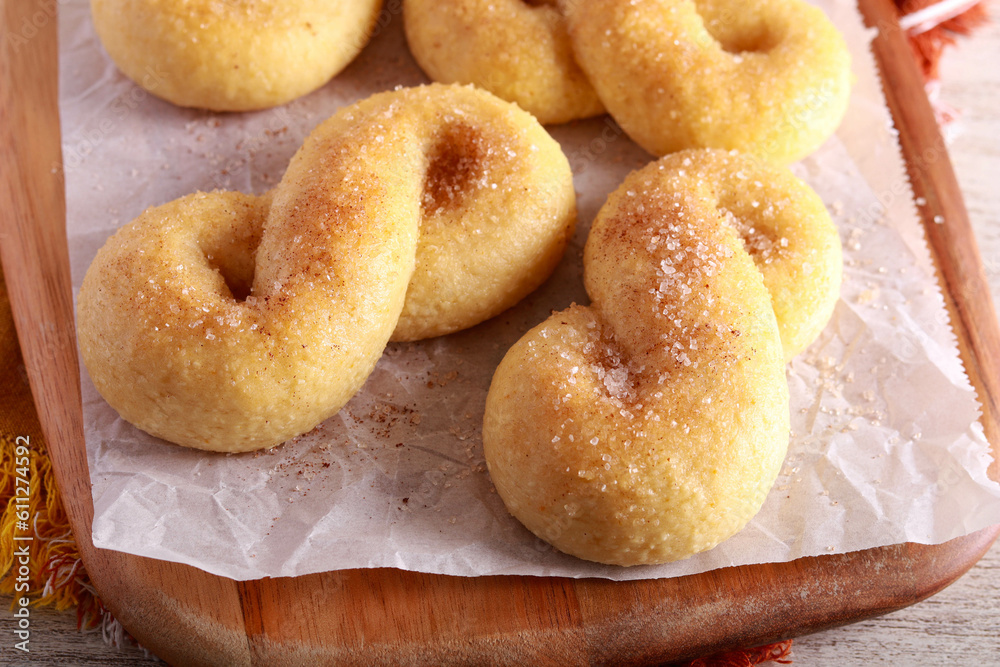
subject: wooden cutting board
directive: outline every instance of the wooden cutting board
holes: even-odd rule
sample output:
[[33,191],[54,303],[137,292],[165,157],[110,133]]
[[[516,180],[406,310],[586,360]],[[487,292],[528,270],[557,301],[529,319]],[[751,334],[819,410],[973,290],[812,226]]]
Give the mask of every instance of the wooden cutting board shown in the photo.
[[[1000,533],[1000,525],[938,546],[899,545],[848,554],[725,569],[676,579],[621,582],[524,577],[460,578],[392,570],[350,570],[293,578],[235,582],[187,566],[93,548],[90,530],[93,510],[85,451],[66,237],[57,94],[58,69],[55,3],[38,0],[5,0],[0,18],[0,36],[23,35],[27,39],[6,43],[0,73],[0,250],[24,356],[65,504],[89,574],[109,609],[144,646],[174,664],[318,664],[326,662],[369,664],[653,664],[792,637],[892,611],[932,595],[972,567]],[[921,210],[965,366],[983,404],[982,424],[992,444],[998,443],[1000,335],[982,264],[954,174],[891,0],[859,0],[867,22],[880,30],[874,49],[884,80],[916,195],[928,201]],[[916,160],[926,150],[935,150],[939,160]],[[942,215],[946,224],[928,223]]]

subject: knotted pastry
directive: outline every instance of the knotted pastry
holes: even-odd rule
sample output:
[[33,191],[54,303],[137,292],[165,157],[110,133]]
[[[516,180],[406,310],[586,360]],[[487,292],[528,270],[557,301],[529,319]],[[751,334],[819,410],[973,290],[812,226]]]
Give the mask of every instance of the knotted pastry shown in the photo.
[[719,213],[743,237],[745,250],[752,256],[770,294],[787,363],[812,343],[828,323],[840,294],[843,262],[839,233],[820,197],[786,169],[772,167],[755,160],[718,150],[691,150],[660,161],[664,169],[676,169],[675,182],[690,182],[693,189],[710,182],[714,206]]
[[383,0],[90,0],[94,25],[107,53],[124,74],[150,92],[177,105],[221,111],[243,111],[280,105],[319,88],[349,64],[369,41]]
[[[622,566],[679,560],[708,549],[737,532],[758,512],[786,454],[789,428],[789,399],[779,322],[771,299],[786,299],[779,288],[773,295],[752,254],[761,238],[773,239],[774,263],[783,256],[839,262],[839,248],[824,230],[812,234],[795,218],[815,219],[814,194],[788,173],[724,151],[688,151],[664,158],[630,175],[610,197],[595,219],[584,253],[584,281],[592,303],[554,314],[512,346],[496,371],[487,398],[483,432],[485,455],[494,486],[512,514],[534,533],[564,552],[589,560]],[[807,314],[803,325],[785,326],[799,336],[818,316]],[[781,309],[785,320],[802,315],[791,306]],[[826,294],[834,290],[805,284],[803,290]],[[810,281],[812,274],[801,271],[791,280]],[[839,271],[827,270],[822,280],[839,279]]]
[[[497,314],[540,284],[557,264],[575,223],[575,198],[569,166],[558,145],[529,114],[484,92],[468,88],[438,85],[381,94],[340,111],[308,135],[277,188],[261,197],[229,192],[197,193],[151,209],[112,236],[96,256],[85,277],[78,300],[78,334],[83,360],[98,391],[123,418],[152,434],[185,446],[220,451],[246,451],[274,445],[308,430],[337,411],[363,384],[392,334],[408,339],[453,331]],[[396,327],[405,303],[406,318]],[[421,237],[422,224],[432,233]]]
[[846,111],[852,78],[849,53],[843,38],[821,10],[798,0],[595,0],[560,0],[576,57],[609,112],[633,140],[657,156],[688,148],[709,147],[740,150],[779,164],[790,163],[811,153],[836,130]]
[[534,115],[544,124],[562,123],[603,113],[603,106],[574,58],[565,23],[553,0],[406,0],[404,7],[405,30],[411,51],[422,69],[436,82],[474,84],[520,106]]

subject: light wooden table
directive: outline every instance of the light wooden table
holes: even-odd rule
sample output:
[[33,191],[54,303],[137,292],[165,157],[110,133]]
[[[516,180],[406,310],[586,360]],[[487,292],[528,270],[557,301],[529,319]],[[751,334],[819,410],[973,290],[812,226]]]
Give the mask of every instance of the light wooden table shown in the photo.
[[[927,601],[889,615],[795,640],[793,655],[795,665],[940,665],[945,664],[1000,665],[1000,543],[996,544],[978,565],[952,586]],[[964,112],[949,148],[981,248],[994,300],[1000,305],[1000,112],[1000,7],[993,3],[994,23],[947,56],[943,68],[944,81],[943,99]],[[9,613],[0,610],[0,665],[106,665],[163,664],[134,647],[109,648],[98,633],[78,634],[75,614],[36,610],[32,614],[32,653],[27,656],[12,650],[13,625]],[[8,607],[9,602],[0,598],[0,607]]]

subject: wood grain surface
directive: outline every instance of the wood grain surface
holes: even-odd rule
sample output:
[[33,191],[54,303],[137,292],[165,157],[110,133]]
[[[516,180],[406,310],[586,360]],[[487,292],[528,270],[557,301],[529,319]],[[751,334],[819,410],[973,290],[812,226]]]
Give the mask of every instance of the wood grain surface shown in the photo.
[[[237,583],[184,566],[92,548],[90,537],[92,507],[84,446],[64,223],[64,206],[59,165],[55,21],[48,19],[25,45],[4,55],[0,75],[0,248],[30,377],[68,510],[92,580],[116,616],[153,652],[176,664],[297,664],[317,662],[431,664],[463,661],[544,664],[648,664],[806,633],[898,609],[934,593],[966,571],[990,547],[1000,527],[934,547],[905,545],[781,564],[732,568],[679,579],[623,583],[518,577],[454,578],[391,570],[355,570],[303,577]],[[911,173],[930,215],[945,215],[946,225],[927,224],[968,369],[987,407],[983,426],[995,434],[997,327],[982,266],[946,155]],[[891,0],[866,0],[861,3],[872,23],[885,28],[876,49],[885,70],[893,72],[892,105],[912,151],[941,145],[901,34],[894,28]],[[6,0],[0,20],[0,34],[8,34],[54,3]]]

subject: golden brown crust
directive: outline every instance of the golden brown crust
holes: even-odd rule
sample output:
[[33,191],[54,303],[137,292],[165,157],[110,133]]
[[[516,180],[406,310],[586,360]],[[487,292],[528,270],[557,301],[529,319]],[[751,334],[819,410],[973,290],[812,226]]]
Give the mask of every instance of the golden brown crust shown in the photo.
[[[776,264],[809,256],[810,233],[787,227],[783,221],[796,219],[800,204],[809,216],[817,214],[806,186],[783,171],[722,151],[688,151],[662,159],[630,175],[610,197],[595,221],[584,253],[584,281],[593,304],[557,313],[516,342],[499,366],[488,394],[483,432],[485,455],[494,484],[509,510],[534,533],[570,555],[610,564],[631,565],[674,561],[708,549],[741,529],[758,511],[777,474],[787,448],[789,421],[783,347],[769,289],[752,252],[755,237],[735,222],[756,203],[781,211],[769,233],[787,239],[803,255],[774,256]],[[826,229],[814,236],[827,243]],[[756,179],[774,179],[757,187]]]
[[[458,184],[465,202],[455,209],[450,222],[488,231],[477,243],[452,244],[469,255],[442,262],[469,271],[469,278],[449,278],[455,285],[444,304],[428,302],[410,317],[413,328],[426,332],[434,327],[420,322],[423,313],[445,320],[443,330],[474,324],[504,308],[545,279],[565,245],[576,216],[570,169],[558,146],[528,114],[483,92],[456,86],[432,86],[381,94],[337,113],[314,131],[293,158],[279,186],[265,197],[220,192],[198,193],[149,210],[115,234],[99,252],[84,278],[78,302],[78,335],[84,362],[97,389],[126,420],[159,437],[187,446],[220,451],[246,451],[274,445],[308,430],[337,411],[363,384],[396,326],[414,271],[425,191],[435,192],[432,155],[461,149],[444,147],[458,126],[478,134],[484,149],[500,155],[482,169],[505,180]],[[521,199],[509,219],[481,206],[483,198]],[[532,242],[498,247],[511,233],[531,235]],[[491,276],[488,286],[477,284],[475,276]]]
[[[408,288],[405,304],[392,339],[396,341],[415,340],[450,333],[473,326],[511,307],[536,288],[553,272],[574,232],[576,219],[576,198],[569,164],[558,145],[529,115],[507,104],[480,110],[482,117],[475,130],[460,120],[445,126],[431,153],[424,188],[421,225],[415,271]],[[515,114],[520,132],[510,132],[511,122],[502,117]]]
[[542,124],[562,123],[601,114],[604,109],[593,88],[575,60],[564,21],[553,0],[529,2],[522,0],[407,0],[404,6],[405,28],[410,49],[422,69],[436,82],[474,84],[520,106],[537,117]]
[[839,234],[823,202],[816,193],[787,170],[745,156],[718,150],[690,150],[671,155],[659,161],[661,170],[672,172],[676,187],[698,191],[741,236],[745,249],[753,259],[771,296],[783,345],[785,360],[790,361],[812,343],[829,321],[840,294],[843,260]]
[[323,85],[350,63],[368,42],[383,0],[90,0],[94,25],[106,51],[123,73],[155,95],[181,106],[203,108],[218,111],[240,111],[265,108],[283,104]]
[[851,84],[850,57],[845,41],[822,11],[799,0],[762,0],[751,4],[726,0],[560,0],[577,58],[609,112],[633,140],[658,157],[685,148],[709,147],[739,150],[778,164],[790,163],[811,153],[836,130],[846,111]]

